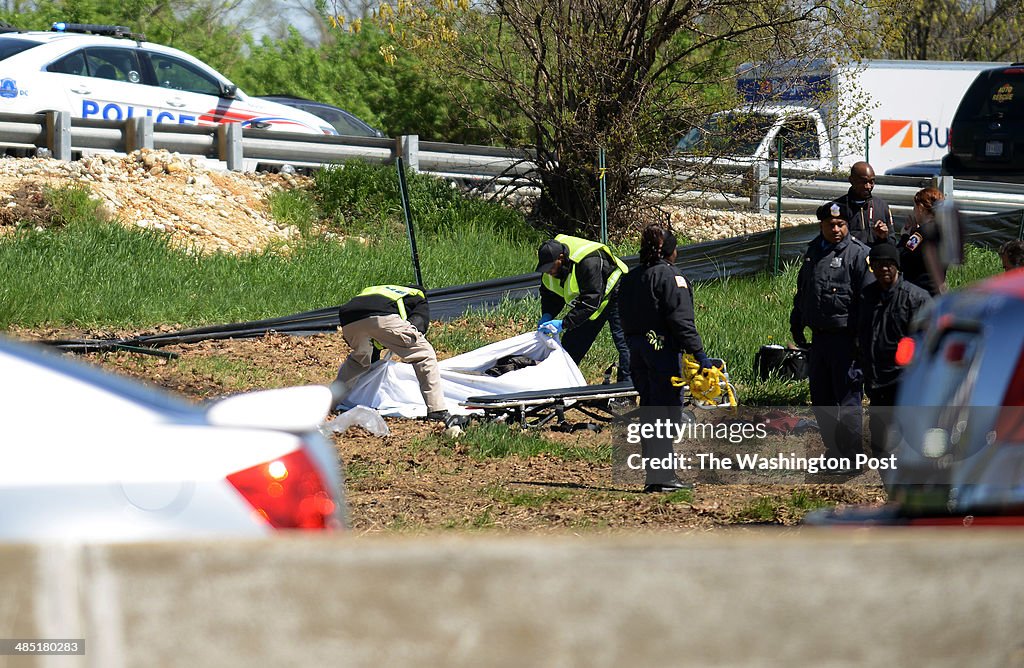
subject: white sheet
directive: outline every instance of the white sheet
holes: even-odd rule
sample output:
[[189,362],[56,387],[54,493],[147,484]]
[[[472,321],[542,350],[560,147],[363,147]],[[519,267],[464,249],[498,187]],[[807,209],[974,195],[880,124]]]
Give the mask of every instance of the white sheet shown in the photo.
[[[464,414],[471,412],[458,404],[472,396],[583,386],[586,382],[579,369],[557,340],[535,332],[529,332],[441,361],[439,365],[447,408],[451,413]],[[421,417],[427,413],[413,368],[410,364],[382,359],[372,366],[369,371],[358,379],[341,404],[345,409],[361,405],[369,406],[388,416]],[[524,355],[536,360],[539,364],[509,372],[497,377],[483,375],[483,371],[493,366],[498,359],[510,355]]]

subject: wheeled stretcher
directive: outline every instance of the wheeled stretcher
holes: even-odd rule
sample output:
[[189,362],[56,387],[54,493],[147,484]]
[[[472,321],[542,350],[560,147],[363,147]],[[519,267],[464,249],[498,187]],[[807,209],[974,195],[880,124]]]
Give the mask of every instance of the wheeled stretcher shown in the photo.
[[[597,428],[603,423],[608,423],[627,414],[635,408],[637,393],[631,382],[589,385],[566,388],[469,397],[459,404],[469,409],[482,411],[485,421],[516,423],[525,428],[538,428],[554,422],[554,427],[567,431],[579,428]],[[675,379],[683,395],[684,405],[705,409],[735,406],[735,390],[729,382],[724,362],[717,360],[721,367],[696,379],[691,375],[689,384],[681,378]],[[577,411],[594,421],[574,425],[566,417],[572,411]]]

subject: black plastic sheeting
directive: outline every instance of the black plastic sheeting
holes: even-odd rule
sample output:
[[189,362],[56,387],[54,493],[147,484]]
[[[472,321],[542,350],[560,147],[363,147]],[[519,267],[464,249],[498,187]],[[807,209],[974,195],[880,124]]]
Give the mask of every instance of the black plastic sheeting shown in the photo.
[[[300,335],[334,331],[338,328],[338,305],[276,318],[202,327],[175,332],[106,340],[52,340],[43,342],[67,351],[83,353],[117,350],[152,353],[153,348],[215,339],[260,337],[272,331]],[[726,239],[704,242],[680,247],[678,264],[691,281],[704,282],[727,277],[747,276],[774,270],[775,230]],[[470,311],[492,308],[505,300],[515,300],[538,295],[539,274],[531,273],[427,291],[432,319],[446,321],[458,318]],[[962,217],[965,242],[984,247],[997,247],[1005,241],[1019,238],[1024,220],[1024,209],[1005,213]],[[781,228],[779,236],[779,268],[800,259],[809,241],[819,233],[817,223]],[[638,256],[622,258],[632,269],[638,262]],[[896,227],[903,227],[901,219]]]

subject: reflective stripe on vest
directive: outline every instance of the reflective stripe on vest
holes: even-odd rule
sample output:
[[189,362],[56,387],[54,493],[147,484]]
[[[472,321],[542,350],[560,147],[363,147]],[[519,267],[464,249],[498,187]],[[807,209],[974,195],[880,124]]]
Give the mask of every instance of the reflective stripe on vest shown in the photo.
[[615,257],[607,246],[600,243],[566,235],[556,235],[555,240],[570,248],[568,259],[573,262],[573,268],[564,283],[547,273],[542,275],[542,284],[548,289],[563,298],[567,305],[579,296],[579,286],[575,271],[575,265],[584,258],[596,251],[604,251],[617,267],[608,277],[602,302],[589,319],[594,320],[598,318],[606,307],[609,301],[608,296],[615,287],[623,274],[628,272],[628,267],[622,261]]
[[424,294],[421,290],[404,286],[388,285],[372,286],[364,289],[356,296],[362,296],[379,295],[395,302],[400,317],[404,320],[408,320],[404,302],[404,297],[412,295],[425,298]]

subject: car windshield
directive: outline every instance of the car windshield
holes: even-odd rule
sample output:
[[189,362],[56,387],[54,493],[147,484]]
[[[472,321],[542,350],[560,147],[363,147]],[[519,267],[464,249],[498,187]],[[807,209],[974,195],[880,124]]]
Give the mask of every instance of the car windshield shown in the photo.
[[37,42],[22,39],[7,37],[2,37],[0,40],[0,61],[4,60],[8,58],[38,45]]
[[676,150],[687,153],[709,156],[723,155],[752,156],[776,120],[773,116],[755,113],[728,113],[714,115],[704,127],[691,129],[678,143]]
[[994,73],[991,77],[979,77],[965,95],[958,111],[957,116],[965,120],[988,120],[1009,119],[1018,120],[1024,117],[1024,68],[1011,68]]

